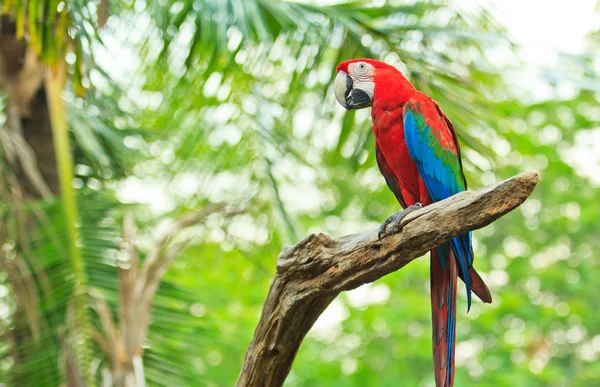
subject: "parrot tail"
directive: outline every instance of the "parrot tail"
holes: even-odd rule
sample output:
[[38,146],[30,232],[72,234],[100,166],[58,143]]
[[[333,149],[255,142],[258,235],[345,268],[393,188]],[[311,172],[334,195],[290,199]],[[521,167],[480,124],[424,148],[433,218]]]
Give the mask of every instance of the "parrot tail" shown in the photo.
[[[431,251],[431,269],[430,273],[433,335],[432,340],[435,379],[437,387],[452,387],[454,378],[454,358],[455,346],[456,310],[457,264],[452,249],[445,245]],[[440,253],[439,249],[448,249]]]
[[472,266],[469,269],[469,273],[472,282],[471,287],[472,291],[479,297],[482,302],[487,303],[492,303],[492,297],[490,292],[487,286],[483,280],[475,270]]

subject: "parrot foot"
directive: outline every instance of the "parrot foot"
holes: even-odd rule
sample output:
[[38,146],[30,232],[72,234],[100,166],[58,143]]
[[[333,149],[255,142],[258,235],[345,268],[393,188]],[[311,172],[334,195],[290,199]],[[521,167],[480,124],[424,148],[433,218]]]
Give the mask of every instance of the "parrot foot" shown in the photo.
[[401,222],[407,215],[416,210],[422,208],[422,203],[417,203],[410,206],[403,210],[397,212],[386,219],[382,224],[379,229],[378,236],[379,241],[386,236],[395,234],[401,231],[402,227]]

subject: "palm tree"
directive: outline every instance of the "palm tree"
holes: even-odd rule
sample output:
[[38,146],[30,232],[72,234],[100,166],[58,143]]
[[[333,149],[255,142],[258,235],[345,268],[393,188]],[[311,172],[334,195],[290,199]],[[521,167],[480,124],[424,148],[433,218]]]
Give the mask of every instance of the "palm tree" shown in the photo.
[[[0,138],[2,178],[0,261],[11,291],[4,302],[14,306],[2,321],[5,349],[0,354],[11,363],[0,374],[14,385],[90,385],[102,381],[107,385],[197,385],[200,369],[195,363],[203,347],[188,345],[209,340],[214,327],[195,317],[196,296],[177,278],[161,281],[169,264],[191,244],[204,254],[225,254],[231,248],[215,246],[211,232],[228,228],[233,214],[245,210],[237,221],[258,225],[269,233],[246,237],[233,233],[227,237],[240,254],[262,269],[262,264],[245,253],[251,249],[274,256],[281,242],[293,242],[315,223],[314,203],[305,209],[291,208],[289,194],[299,183],[297,173],[320,163],[330,166],[324,173],[309,178],[319,191],[337,199],[319,219],[353,206],[350,194],[369,195],[373,190],[347,181],[350,174],[363,174],[373,169],[372,142],[364,115],[334,111],[329,87],[336,63],[349,57],[374,56],[400,66],[417,86],[431,94],[455,120],[463,141],[473,150],[488,155],[488,151],[467,128],[495,117],[485,94],[500,81],[483,60],[482,49],[501,34],[485,10],[469,19],[444,2],[420,1],[410,5],[376,4],[360,1],[325,6],[312,2],[186,0],[161,2],[16,0],[4,2],[0,33],[0,84],[4,92],[4,122]],[[192,181],[194,190],[166,189],[170,197],[167,210],[157,215],[143,206],[122,203],[122,184],[136,180],[154,180],[167,187]],[[152,232],[165,220],[172,228],[157,238]],[[367,219],[377,219],[376,214],[363,210]]]

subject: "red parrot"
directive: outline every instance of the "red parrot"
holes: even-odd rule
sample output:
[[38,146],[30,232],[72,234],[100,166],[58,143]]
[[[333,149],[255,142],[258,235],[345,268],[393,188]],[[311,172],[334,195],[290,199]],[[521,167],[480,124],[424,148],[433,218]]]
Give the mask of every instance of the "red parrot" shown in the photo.
[[[402,218],[411,212],[434,202],[440,201],[467,189],[467,183],[463,172],[459,144],[451,122],[442,111],[438,103],[417,89],[394,67],[379,61],[368,59],[352,59],[338,65],[334,88],[336,98],[343,107],[350,110],[372,107],[372,124],[376,142],[375,149],[378,166],[390,189],[404,209],[386,219],[380,228],[379,238],[399,231]],[[473,267],[472,237],[470,231],[432,250],[430,256],[430,272],[432,315],[432,340],[435,382],[438,387],[453,387],[456,319],[456,298],[457,276],[465,282],[469,309],[471,304],[471,292],[475,293],[484,303],[490,303],[492,299],[488,288]]]

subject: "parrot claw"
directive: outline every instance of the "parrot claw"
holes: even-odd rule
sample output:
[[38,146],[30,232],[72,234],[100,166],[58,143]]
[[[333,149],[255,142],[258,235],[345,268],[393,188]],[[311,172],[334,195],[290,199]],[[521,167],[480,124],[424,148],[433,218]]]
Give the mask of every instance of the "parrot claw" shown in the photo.
[[422,203],[417,203],[410,206],[403,210],[397,212],[386,219],[379,228],[378,237],[380,241],[386,236],[395,234],[401,231],[403,226],[401,222],[407,215],[416,210],[422,208]]

